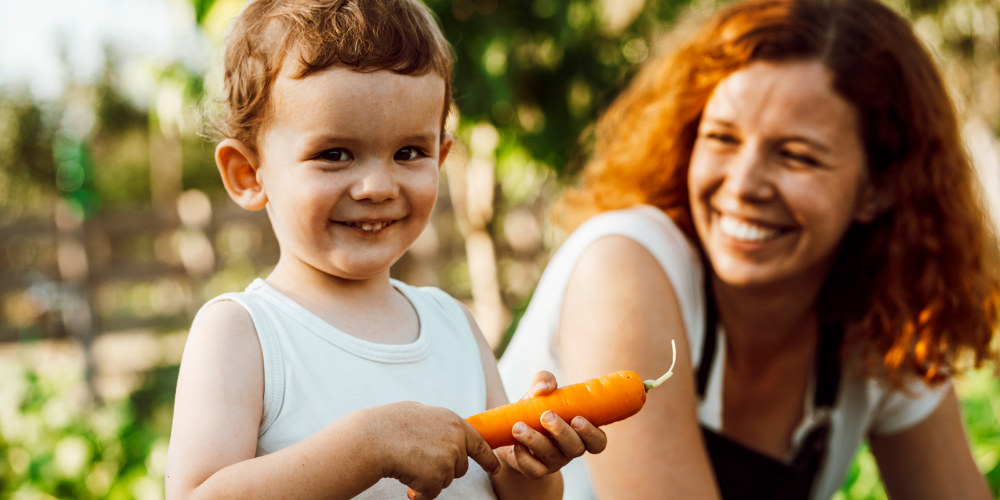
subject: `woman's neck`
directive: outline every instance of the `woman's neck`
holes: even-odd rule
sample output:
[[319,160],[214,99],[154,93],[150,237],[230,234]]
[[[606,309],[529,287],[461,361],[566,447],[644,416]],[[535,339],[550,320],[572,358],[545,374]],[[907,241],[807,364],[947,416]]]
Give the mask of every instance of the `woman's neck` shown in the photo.
[[733,368],[750,370],[763,369],[770,361],[789,355],[796,356],[813,355],[819,331],[817,305],[820,290],[819,286],[774,287],[765,289],[757,288],[731,287],[712,276],[712,291],[718,317],[726,332],[727,362]]

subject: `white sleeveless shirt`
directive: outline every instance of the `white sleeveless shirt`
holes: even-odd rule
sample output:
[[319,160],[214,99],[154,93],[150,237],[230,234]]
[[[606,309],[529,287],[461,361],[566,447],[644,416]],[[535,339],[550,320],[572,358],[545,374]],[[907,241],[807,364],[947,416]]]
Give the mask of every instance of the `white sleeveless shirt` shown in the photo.
[[[225,294],[208,301],[232,300],[248,310],[257,332],[264,361],[264,408],[258,435],[257,456],[268,454],[306,438],[332,422],[355,410],[398,401],[412,401],[448,408],[464,418],[486,409],[486,386],[479,348],[466,316],[455,300],[440,289],[428,287],[413,287],[396,280],[391,282],[409,301],[417,312],[420,327],[417,340],[409,344],[395,345],[372,343],[352,336],[336,328],[260,279],[256,279],[242,292]],[[495,498],[489,476],[470,458],[468,473],[451,483],[438,498],[465,499]],[[407,488],[395,479],[384,478],[357,499],[406,498]]]
[[[666,214],[653,206],[641,205],[635,207],[602,213],[587,221],[569,236],[550,260],[508,347],[499,361],[499,367],[504,386],[510,388],[527,387],[531,376],[539,370],[551,371],[562,386],[581,381],[565,379],[561,366],[557,332],[567,283],[580,257],[591,244],[606,236],[623,235],[641,244],[655,257],[674,287],[681,310],[693,361],[700,361],[705,328],[704,272],[698,252],[684,234]],[[890,390],[875,380],[854,378],[846,368],[842,373],[838,397],[830,417],[832,427],[827,455],[813,488],[813,499],[828,499],[837,491],[861,442],[868,433],[892,434],[920,422],[936,408],[948,389],[948,383],[933,389],[916,380],[907,388],[911,394]],[[725,365],[725,336],[720,325],[714,360],[703,399],[699,403],[698,413],[701,425],[716,431],[722,430],[722,369]],[[596,498],[584,460],[574,460],[562,469],[564,481],[564,500],[590,500]],[[793,436],[792,456],[818,418],[811,405],[814,379],[804,401],[804,417]]]

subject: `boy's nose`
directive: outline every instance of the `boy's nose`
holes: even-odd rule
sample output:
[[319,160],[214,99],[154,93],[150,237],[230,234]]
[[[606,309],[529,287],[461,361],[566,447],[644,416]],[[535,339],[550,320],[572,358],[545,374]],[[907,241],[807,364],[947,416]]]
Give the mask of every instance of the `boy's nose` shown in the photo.
[[380,202],[395,198],[398,194],[398,185],[393,175],[391,165],[384,165],[379,162],[371,162],[363,168],[362,175],[353,185],[351,191],[351,196],[357,200],[367,200],[375,202]]

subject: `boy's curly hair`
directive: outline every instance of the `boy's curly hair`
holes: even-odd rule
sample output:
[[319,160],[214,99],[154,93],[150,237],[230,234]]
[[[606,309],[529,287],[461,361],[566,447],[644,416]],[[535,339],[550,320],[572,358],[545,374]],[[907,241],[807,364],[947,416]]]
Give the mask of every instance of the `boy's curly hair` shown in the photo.
[[755,61],[819,60],[829,69],[834,87],[857,111],[871,179],[892,198],[892,206],[871,224],[856,224],[849,229],[821,297],[821,313],[827,318],[855,325],[849,342],[869,355],[869,374],[881,374],[898,387],[910,373],[935,383],[963,365],[978,365],[990,355],[1000,313],[1000,277],[997,240],[981,198],[974,171],[961,143],[955,110],[936,67],[906,20],[875,0],[750,0],[721,11],[695,38],[671,56],[650,61],[597,124],[594,156],[584,169],[581,187],[565,191],[553,215],[569,231],[592,214],[645,202],[663,209],[693,240],[698,242],[691,219],[687,181],[689,163],[702,112],[715,86],[729,74]]
[[[276,79],[286,64],[296,63],[294,78],[301,78],[336,65],[363,72],[386,70],[408,75],[438,74],[445,80],[445,94],[441,121],[443,129],[451,103],[451,80],[454,58],[452,47],[443,36],[433,14],[418,0],[252,0],[236,18],[226,36],[224,52],[223,114],[211,125],[220,136],[238,139],[256,150],[258,135],[267,122],[271,109],[271,93]],[[288,61],[289,56],[297,57],[297,61]]]

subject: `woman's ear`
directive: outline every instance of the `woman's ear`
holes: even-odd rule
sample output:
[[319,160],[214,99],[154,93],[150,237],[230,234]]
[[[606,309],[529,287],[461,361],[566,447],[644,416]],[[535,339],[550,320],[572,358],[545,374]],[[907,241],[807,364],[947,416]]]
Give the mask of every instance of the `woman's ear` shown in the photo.
[[224,185],[230,197],[241,207],[248,210],[259,210],[265,207],[267,202],[267,197],[257,173],[259,165],[259,159],[257,155],[251,148],[241,141],[230,138],[222,140],[217,146],[215,153],[215,160]]
[[863,224],[867,224],[872,222],[877,218],[888,210],[893,205],[894,199],[885,186],[878,186],[869,181],[865,187],[860,199],[854,215],[854,220]]

